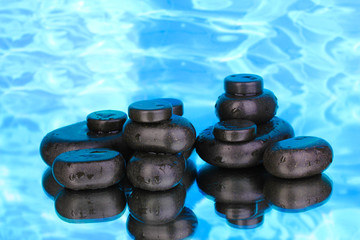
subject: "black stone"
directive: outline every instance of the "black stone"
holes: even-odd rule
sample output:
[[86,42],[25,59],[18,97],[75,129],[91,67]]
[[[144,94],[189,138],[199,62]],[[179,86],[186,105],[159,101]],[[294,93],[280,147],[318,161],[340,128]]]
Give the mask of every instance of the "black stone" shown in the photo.
[[134,121],[136,122],[143,123],[154,123],[163,121],[168,120],[171,118],[172,114],[172,107],[171,103],[168,102],[163,100],[145,100],[143,101],[139,101],[131,104],[128,109],[129,118]]
[[92,189],[104,188],[118,183],[125,174],[125,161],[120,153],[109,149],[100,148],[98,149],[85,149],[67,152],[60,154],[55,160],[53,164],[53,174],[58,183],[66,188],[75,190]]
[[137,151],[146,152],[169,153],[173,154],[186,151],[192,148],[196,138],[196,131],[192,124],[186,119],[180,116],[173,115],[170,120],[164,121],[157,124],[148,123],[146,124],[136,122],[128,119],[124,126],[124,138],[128,145],[133,149]]
[[225,142],[216,140],[212,132],[214,128],[211,126],[200,133],[197,139],[196,146],[196,150],[199,156],[205,161],[216,166],[228,168],[239,168],[255,166],[262,162],[263,154],[266,148],[273,143],[281,140],[289,138],[294,136],[294,131],[290,124],[280,118],[274,117],[272,120],[262,125],[258,125],[256,138],[252,141],[239,143]]
[[159,225],[155,225],[145,224],[138,221],[130,215],[129,216],[127,222],[127,228],[132,237],[139,240],[170,240],[168,239],[177,240],[184,239],[190,236],[194,233],[198,223],[196,216],[189,208],[185,207],[180,214],[175,220],[165,224]]
[[207,164],[206,164],[198,170],[197,181],[198,186],[202,192],[212,198],[217,202],[237,204],[237,203],[244,204],[250,204],[264,199],[263,189],[264,185],[264,169],[260,168],[232,169],[221,168]]
[[227,76],[224,80],[224,86],[225,92],[232,95],[243,96],[254,96],[259,95],[262,93],[263,89],[263,81],[262,77],[254,74],[234,74]]
[[42,185],[43,189],[47,196],[54,200],[60,191],[64,189],[55,179],[53,176],[51,167],[50,169],[49,167],[48,169],[44,171],[42,178]]
[[150,191],[162,191],[170,189],[176,186],[180,181],[184,173],[185,165],[185,159],[179,154],[175,155],[169,154],[156,154],[152,153],[136,152],[129,162],[127,166],[127,176],[130,181],[133,185],[135,187]]
[[330,179],[324,174],[319,174],[314,176],[306,178],[298,179],[283,179],[271,176],[265,183],[264,192],[266,199],[268,199],[271,204],[275,206],[277,210],[288,212],[301,212],[309,210],[319,206],[325,203],[329,198],[331,194],[332,190],[332,183]]
[[265,151],[264,158],[264,166],[272,175],[283,178],[300,178],[312,176],[322,172],[332,163],[333,153],[330,144],[321,138],[313,137],[306,137],[302,136],[277,142],[272,145]]
[[216,103],[215,108],[216,115],[221,121],[235,119],[244,119],[252,121],[258,124],[265,123],[274,117],[276,113],[278,107],[277,103],[277,99],[271,90],[264,89],[263,93],[257,96],[253,96],[239,97],[232,95],[226,94],[222,94],[218,99]]
[[119,132],[110,134],[98,134],[90,132],[87,126],[87,122],[85,121],[57,129],[47,134],[44,138],[41,143],[40,150],[41,156],[46,164],[52,166],[54,160],[59,154],[70,151],[82,149],[101,148],[109,148],[120,152],[124,157],[127,160],[132,156],[133,152],[126,144],[123,138],[123,133]]
[[67,189],[61,191],[55,201],[55,209],[60,218],[66,222],[75,223],[82,223],[106,221],[114,220],[122,216],[126,205],[126,201],[124,193],[121,190],[114,186],[109,188],[94,190],[74,191]]
[[215,124],[215,125],[213,129],[213,134],[216,139],[220,141],[229,142],[240,142],[249,141],[255,138],[256,136],[256,131],[257,127],[256,124],[251,121],[247,120],[234,119],[232,120],[222,121]]
[[152,192],[136,188],[133,191],[128,198],[128,202],[129,210],[132,216],[139,221],[146,224],[158,225],[165,224],[174,220],[179,215],[183,208],[185,203],[186,191],[185,187],[181,183],[174,188],[166,191],[156,192]]
[[87,125],[90,131],[97,133],[117,132],[121,131],[124,124],[127,119],[127,114],[121,111],[109,110],[101,110],[103,111],[98,111],[91,113],[87,116]]
[[183,103],[181,100],[174,98],[158,98],[153,100],[162,100],[167,102],[171,104],[172,106],[172,114],[179,115],[177,116],[182,116],[184,112]]

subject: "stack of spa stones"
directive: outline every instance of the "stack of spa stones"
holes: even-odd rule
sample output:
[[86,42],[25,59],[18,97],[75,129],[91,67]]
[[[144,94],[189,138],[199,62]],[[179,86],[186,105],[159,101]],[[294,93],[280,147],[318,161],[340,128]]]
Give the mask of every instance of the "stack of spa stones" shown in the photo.
[[[287,179],[304,178],[318,174],[324,171],[332,161],[333,154],[331,147],[325,140],[314,137],[294,137],[294,131],[291,125],[285,121],[275,116],[277,109],[277,99],[271,91],[263,88],[263,80],[260,76],[251,74],[237,74],[228,76],[224,80],[225,93],[219,96],[215,106],[216,114],[221,121],[201,132],[197,138],[196,145],[196,151],[203,160],[215,167],[230,169],[240,169],[231,173],[233,179],[239,178],[237,182],[226,181],[226,170],[206,170],[198,172],[197,181],[200,189],[205,193],[215,198],[217,211],[225,214],[229,222],[243,227],[256,226],[262,221],[262,215],[236,216],[232,214],[243,210],[244,206],[249,207],[249,213],[259,208],[256,204],[266,207],[266,201],[265,196],[262,192],[263,186],[262,180],[253,184],[256,194],[247,191],[251,188],[243,186],[241,181],[244,177],[240,174],[239,170],[253,171],[263,163],[266,170],[274,176]],[[212,171],[219,175],[220,180],[208,187],[208,183],[213,181],[206,179],[208,175],[202,172]],[[248,199],[242,201],[240,197],[235,197],[237,191],[243,192]],[[245,205],[252,201],[252,205]]]
[[224,82],[225,93],[219,96],[215,106],[216,110],[216,114],[220,120],[215,126],[211,126],[200,133],[197,139],[196,150],[200,157],[207,162],[215,166],[227,168],[240,168],[256,166],[264,162],[265,169],[275,176],[283,178],[298,178],[307,177],[318,174],[325,170],[332,161],[332,150],[330,145],[324,140],[314,137],[298,137],[294,138],[294,131],[290,124],[283,120],[275,116],[277,108],[277,99],[271,91],[263,88],[263,80],[260,76],[251,74],[237,74],[226,77]]
[[[51,168],[44,173],[43,180],[44,189],[55,201],[56,210],[63,219],[83,220],[97,218],[98,216],[90,213],[94,209],[106,213],[112,212],[118,215],[123,211],[125,204],[119,204],[107,210],[105,205],[97,204],[96,208],[93,203],[101,201],[102,196],[107,203],[106,196],[124,195],[125,188],[129,188],[128,196],[130,211],[134,217],[133,221],[139,221],[146,224],[166,224],[178,218],[182,214],[185,202],[186,190],[194,181],[196,173],[196,167],[191,160],[187,160],[194,148],[196,133],[192,124],[186,119],[182,117],[183,111],[183,105],[181,101],[176,99],[157,99],[137,102],[130,105],[128,111],[130,120],[124,112],[111,110],[99,111],[89,114],[86,121],[78,123],[55,130],[46,135],[41,144],[40,150],[42,158]],[[155,196],[159,197],[158,202],[166,201],[162,205],[163,210],[152,211],[151,204]],[[170,195],[175,203],[171,207],[167,206]],[[138,207],[148,204],[149,213],[144,213],[144,209]],[[71,208],[64,206],[70,203],[72,199],[76,199],[76,204],[70,204]],[[79,205],[81,199],[89,200]],[[150,217],[152,212],[156,212],[156,216]],[[116,185],[121,182],[125,182],[125,185]],[[125,203],[122,197],[120,202]],[[126,181],[131,183],[126,185]],[[142,196],[141,200],[137,196]]]

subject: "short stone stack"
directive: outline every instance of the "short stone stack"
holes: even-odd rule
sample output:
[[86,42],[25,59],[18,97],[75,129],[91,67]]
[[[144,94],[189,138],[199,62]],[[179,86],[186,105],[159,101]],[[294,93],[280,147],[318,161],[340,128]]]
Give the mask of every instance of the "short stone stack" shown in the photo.
[[[135,187],[150,191],[162,191],[170,189],[176,186],[180,181],[184,172],[186,164],[184,154],[192,150],[196,137],[195,128],[188,120],[181,116],[173,114],[173,105],[161,99],[159,100],[152,100],[135,102],[129,106],[129,115],[130,119],[125,123],[124,130],[124,134],[125,140],[129,147],[136,151],[127,166],[127,176],[131,182]],[[182,114],[182,111],[175,111]]]
[[221,120],[215,126],[211,126],[200,133],[197,139],[196,146],[196,151],[203,160],[215,166],[226,168],[241,168],[257,166],[263,163],[267,171],[273,175],[283,178],[299,178],[312,176],[322,172],[331,164],[333,155],[331,147],[325,140],[314,137],[298,137],[294,138],[294,131],[290,124],[283,120],[275,116],[278,107],[277,103],[277,99],[271,91],[263,88],[263,81],[262,77],[252,74],[236,74],[225,77],[224,81],[225,93],[218,97],[215,107],[217,117]]

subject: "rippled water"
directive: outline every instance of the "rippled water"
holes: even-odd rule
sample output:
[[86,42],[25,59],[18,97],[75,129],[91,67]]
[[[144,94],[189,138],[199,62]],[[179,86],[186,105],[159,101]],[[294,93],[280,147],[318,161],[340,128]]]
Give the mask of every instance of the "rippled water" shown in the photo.
[[[196,186],[191,189],[186,204],[197,216],[199,223],[194,239],[234,239],[239,237],[253,239],[356,239],[360,236],[358,219],[360,194],[359,188],[360,152],[357,140],[360,133],[360,29],[358,25],[360,5],[357,0],[239,1],[232,0],[136,1],[71,1],[59,0],[47,1],[25,0],[14,1],[0,0],[0,188],[0,239],[60,239],[67,237],[78,239],[101,237],[111,239],[129,238],[124,225],[128,211],[118,220],[104,223],[76,225],[63,222],[55,215],[53,203],[44,194],[41,187],[41,176],[46,167],[38,153],[39,144],[44,135],[53,129],[83,120],[89,112],[102,109],[117,109],[126,111],[128,105],[135,100],[162,97],[173,97],[183,99],[185,107],[185,117],[192,121],[198,132],[217,121],[214,112],[214,103],[223,90],[223,78],[231,73],[250,72],[264,76],[265,86],[277,95],[279,102],[278,115],[291,123],[297,135],[315,135],[330,141],[335,153],[334,163],[326,172],[333,182],[333,194],[328,203],[311,211],[297,214],[286,214],[273,210],[267,213],[264,225],[252,230],[242,230],[229,227],[224,220],[215,214],[213,202],[200,194]],[[199,166],[203,161],[194,155]]]

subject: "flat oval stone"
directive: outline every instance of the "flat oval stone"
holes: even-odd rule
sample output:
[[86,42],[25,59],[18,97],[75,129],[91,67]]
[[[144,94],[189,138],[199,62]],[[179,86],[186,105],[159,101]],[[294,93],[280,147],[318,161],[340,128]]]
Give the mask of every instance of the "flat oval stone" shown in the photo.
[[127,121],[124,126],[124,136],[128,146],[137,151],[147,152],[168,153],[173,154],[186,151],[192,148],[196,138],[196,131],[192,124],[186,119],[180,116],[173,115],[170,120],[164,121],[157,124],[149,124],[140,123],[130,120]]
[[136,122],[143,123],[155,123],[163,121],[168,120],[171,118],[172,114],[172,106],[169,102],[162,100],[143,100],[145,101],[140,101],[132,103],[129,107],[128,110],[129,118],[134,121]]
[[175,220],[165,224],[159,225],[144,224],[144,223],[138,221],[130,215],[129,216],[127,222],[127,228],[129,233],[136,239],[169,240],[167,239],[177,240],[184,239],[190,236],[194,233],[198,223],[196,216],[189,208],[185,207],[180,214]]
[[176,186],[180,181],[184,173],[185,165],[185,160],[181,155],[159,154],[139,152],[136,152],[129,162],[127,166],[127,176],[129,180],[133,185],[135,187],[150,191],[162,191],[170,189]]
[[179,115],[177,116],[182,116],[184,112],[183,103],[181,100],[174,98],[158,98],[153,100],[162,100],[167,102],[171,104],[172,106],[172,114]]
[[42,141],[40,147],[40,152],[41,156],[45,163],[51,166],[56,157],[62,153],[70,151],[83,149],[102,148],[108,148],[120,152],[127,161],[133,154],[133,150],[129,148],[124,140],[122,132],[113,133],[109,134],[98,134],[90,132],[87,126],[87,122],[84,121],[57,129],[47,134]]
[[226,94],[220,95],[216,103],[215,108],[216,115],[221,121],[235,119],[244,119],[252,121],[258,124],[266,123],[268,121],[272,119],[275,115],[278,107],[277,103],[277,99],[271,90],[264,89],[263,93],[257,96],[251,97],[237,97],[232,95]]
[[275,143],[266,150],[264,156],[264,167],[273,175],[282,178],[300,178],[312,176],[322,172],[332,163],[333,153],[330,144],[321,138],[301,136],[301,137],[292,138]]
[[103,111],[98,111],[91,113],[87,116],[87,125],[90,131],[98,133],[102,133],[115,132],[121,131],[124,124],[127,119],[127,114],[121,111],[111,110],[101,110]]
[[213,165],[226,168],[241,168],[259,165],[263,159],[263,154],[266,148],[273,143],[281,140],[289,138],[294,136],[294,131],[290,124],[279,118],[275,117],[270,121],[262,125],[258,125],[257,130],[256,138],[252,141],[236,143],[219,141],[213,136],[213,126],[209,127],[199,134],[196,144],[196,150],[199,156],[205,161]]
[[55,209],[59,217],[66,222],[75,223],[84,223],[106,221],[115,220],[123,215],[126,204],[126,200],[123,192],[115,186],[109,188],[94,190],[73,191],[68,189],[61,191],[55,201]]
[[332,190],[332,182],[329,177],[324,174],[319,174],[314,176],[306,178],[298,179],[284,179],[278,178],[273,176],[266,180],[264,191],[265,196],[270,202],[273,205],[277,208],[277,210],[289,212],[300,212],[309,210],[319,206],[325,203],[329,198],[331,194]]
[[221,168],[207,164],[206,164],[198,170],[197,181],[198,186],[203,193],[215,199],[216,202],[229,203],[242,203],[240,204],[252,203],[264,199],[263,191],[264,181],[264,170],[260,168],[232,169]]
[[43,189],[47,196],[54,200],[60,191],[64,189],[55,179],[53,176],[51,167],[50,169],[49,167],[48,169],[44,171],[42,178],[42,185]]
[[249,141],[255,138],[256,136],[256,131],[257,127],[256,124],[251,121],[247,120],[234,119],[234,120],[221,121],[221,122],[216,123],[213,129],[213,134],[216,139],[220,141],[229,142],[240,142]]
[[136,188],[133,191],[128,198],[128,204],[130,213],[134,218],[143,223],[148,224],[156,225],[165,224],[174,220],[179,215],[182,210],[184,206],[186,194],[186,190],[183,185],[179,184],[175,188],[165,191],[156,192],[152,192]]
[[232,95],[243,96],[252,96],[259,95],[262,93],[263,89],[263,79],[261,76],[253,74],[234,74],[227,76],[224,80],[224,86],[225,92]]
[[185,168],[184,173],[181,179],[181,182],[185,187],[188,190],[192,185],[195,180],[197,174],[197,170],[196,163],[191,159],[187,159],[186,163],[186,167]]
[[119,152],[108,149],[85,149],[67,152],[60,154],[55,160],[52,167],[54,176],[59,184],[67,188],[75,190],[92,189],[104,188],[118,183],[125,174],[125,161]]

